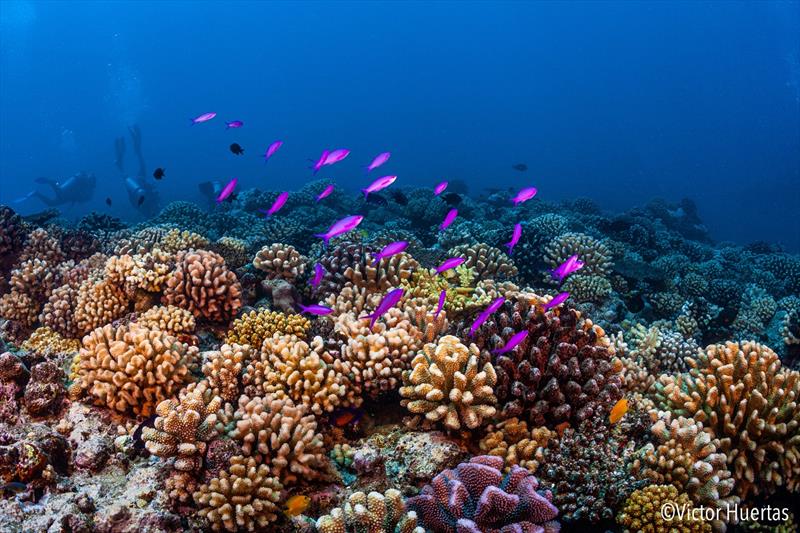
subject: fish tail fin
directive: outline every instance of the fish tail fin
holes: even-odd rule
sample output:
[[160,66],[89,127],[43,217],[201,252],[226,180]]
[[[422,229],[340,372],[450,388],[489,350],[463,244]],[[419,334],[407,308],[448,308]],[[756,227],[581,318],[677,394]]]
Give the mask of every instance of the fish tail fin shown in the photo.
[[194,118],[190,118],[189,121],[190,119],[190,125],[192,125],[192,126],[197,124],[197,123]]
[[361,191],[364,195],[364,199],[366,200],[368,198],[369,192],[367,189],[361,189]]
[[508,249],[508,254],[511,255],[512,255],[514,246],[514,244],[510,242],[504,244]]
[[322,233],[318,234],[314,234],[315,237],[323,239],[323,242],[325,246],[327,246],[329,242],[331,237],[326,233]]
[[36,191],[31,191],[31,192],[21,197],[12,200],[13,203],[21,203],[33,197],[34,196]]
[[301,313],[304,313],[308,311],[308,307],[300,303],[297,304],[297,305],[300,310]]

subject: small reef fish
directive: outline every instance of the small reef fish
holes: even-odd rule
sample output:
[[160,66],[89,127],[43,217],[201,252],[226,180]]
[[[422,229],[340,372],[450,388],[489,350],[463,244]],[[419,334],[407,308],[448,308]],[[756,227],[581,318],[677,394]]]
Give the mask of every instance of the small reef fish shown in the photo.
[[259,209],[259,211],[263,213],[268,217],[272,215],[281,209],[287,201],[289,193],[287,192],[281,192],[276,198],[272,206],[267,210]]
[[571,256],[557,267],[557,268],[550,270],[551,276],[560,283],[563,283],[564,279],[573,273],[583,268],[584,262],[580,261],[577,254]]
[[397,241],[389,244],[382,248],[380,252],[375,255],[374,262],[373,264],[376,265],[383,259],[397,254],[403,252],[407,248],[409,243],[406,241]]
[[468,334],[472,337],[488,318],[500,308],[505,302],[505,298],[499,297],[492,301],[486,309],[480,313],[471,326]]
[[198,116],[189,120],[194,124],[192,125],[206,122],[211,120],[217,116],[217,113],[213,112],[208,112],[210,113],[205,113]]
[[446,189],[448,185],[448,181],[442,181],[435,186],[434,191],[434,195],[437,196],[442,193]]
[[154,171],[153,176],[156,180],[161,180],[165,175],[165,171],[164,169],[159,167]]
[[321,154],[319,158],[312,167],[314,175],[324,166],[330,152],[328,150],[324,150]]
[[462,257],[453,257],[444,261],[435,271],[437,275],[442,273],[448,270],[453,269],[459,266],[464,263],[466,259]]
[[312,305],[306,306],[298,303],[299,308],[300,308],[302,313],[305,313],[319,316],[323,316],[331,314],[334,310],[326,306],[318,305]]
[[338,149],[329,153],[325,159],[323,165],[331,165],[341,161],[346,158],[349,154],[351,150],[345,149]]
[[384,152],[377,155],[373,160],[366,168],[366,172],[369,172],[379,167],[387,162],[391,156],[391,152]]
[[314,267],[314,274],[313,278],[308,282],[312,287],[317,288],[320,284],[323,277],[326,272],[324,268],[320,263],[316,263]]
[[234,178],[229,181],[221,191],[215,201],[219,204],[231,195],[236,186],[238,182],[238,178]]
[[384,176],[377,179],[373,182],[366,188],[361,190],[364,195],[365,200],[370,193],[378,192],[388,187],[393,184],[396,180],[398,176]]
[[508,248],[509,255],[512,255],[514,246],[518,243],[522,233],[522,228],[521,223],[517,223],[514,227],[511,240],[507,243],[503,244]]
[[520,163],[513,165],[512,168],[518,171],[523,172],[527,170],[528,168],[529,167],[525,164],[523,163]]
[[440,232],[444,230],[452,224],[458,215],[458,210],[454,208],[449,211],[446,215],[444,219],[439,228]]
[[15,493],[19,493],[24,492],[27,488],[27,484],[22,482],[14,481],[0,485],[0,493],[7,491]]
[[555,428],[559,436],[559,438],[563,437],[563,434],[566,429],[569,428],[569,422],[566,421],[556,425]]
[[492,350],[494,354],[498,355],[507,353],[515,348],[524,341],[528,334],[528,330],[523,330],[513,335],[503,347],[498,349]]
[[391,290],[385,295],[379,304],[377,308],[372,314],[360,317],[360,319],[370,319],[370,329],[372,329],[377,319],[398,303],[404,294],[404,290],[401,288]]
[[545,312],[560,305],[569,298],[570,294],[567,292],[562,292],[553,297],[553,298],[542,306],[544,312]]
[[447,294],[446,289],[442,290],[439,296],[439,299],[436,311],[434,315],[434,320],[438,318],[439,315],[443,309],[446,299]]
[[239,120],[235,120],[230,122],[226,122],[226,129],[234,129],[242,127],[244,124],[244,122]]
[[511,199],[511,202],[516,206],[526,201],[532,199],[536,195],[538,191],[535,187],[528,187],[530,188],[525,188],[519,191],[516,196]]
[[296,495],[291,497],[286,501],[283,512],[286,516],[290,518],[298,516],[307,510],[311,502],[311,498],[304,495]]
[[330,419],[332,425],[341,428],[355,424],[360,421],[364,413],[361,409],[359,409],[349,407],[338,409],[331,414]]
[[282,145],[284,141],[277,140],[270,144],[266,151],[264,155],[265,162],[267,162],[270,158]]
[[314,236],[323,239],[325,245],[327,245],[331,239],[355,229],[361,222],[363,220],[363,216],[359,215],[352,215],[341,219],[333,224],[326,233],[316,234]]
[[329,196],[333,192],[335,188],[334,184],[330,184],[318,195],[316,197],[316,202],[318,202],[323,199]]
[[229,148],[232,153],[236,155],[241,155],[244,153],[244,149],[237,143],[232,143]]
[[462,197],[456,193],[453,192],[442,195],[441,197],[447,204],[455,206],[459,205],[462,201]]
[[626,398],[623,398],[616,402],[616,403],[611,410],[609,417],[610,424],[615,424],[621,420],[623,416],[627,413],[628,409],[628,402]]

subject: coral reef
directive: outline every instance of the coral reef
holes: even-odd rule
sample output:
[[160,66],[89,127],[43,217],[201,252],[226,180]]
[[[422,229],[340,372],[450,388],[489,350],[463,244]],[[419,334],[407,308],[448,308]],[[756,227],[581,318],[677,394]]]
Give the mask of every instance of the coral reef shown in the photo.
[[[633,492],[626,501],[617,520],[624,528],[625,533],[630,533],[642,531],[686,533],[705,532],[711,531],[711,527],[701,518],[695,518],[692,512],[693,506],[687,495],[679,492],[673,485],[652,485]],[[668,519],[662,515],[661,510],[664,506],[684,510],[684,514]]]
[[351,494],[343,506],[333,509],[330,513],[319,518],[316,522],[316,528],[319,533],[355,533],[365,531],[377,533],[424,533],[424,528],[417,526],[416,512],[404,512],[404,504],[401,492],[391,489],[382,494],[377,492],[364,493],[359,491]]
[[262,346],[264,340],[271,337],[276,333],[296,336],[304,339],[311,325],[310,321],[301,315],[291,314],[285,314],[264,309],[258,311],[254,310],[244,314],[235,320],[233,322],[225,340],[227,344],[248,344],[258,349]]
[[189,310],[196,317],[215,322],[227,322],[235,316],[241,307],[241,287],[234,273],[228,270],[221,256],[211,251],[196,250],[180,252],[176,259],[176,267],[167,280],[162,299],[164,305],[173,305]]
[[280,278],[289,281],[293,281],[304,274],[306,266],[307,259],[298,252],[294,246],[279,243],[275,243],[268,246],[263,247],[255,256],[253,260],[253,266],[259,270],[264,271],[268,279]]

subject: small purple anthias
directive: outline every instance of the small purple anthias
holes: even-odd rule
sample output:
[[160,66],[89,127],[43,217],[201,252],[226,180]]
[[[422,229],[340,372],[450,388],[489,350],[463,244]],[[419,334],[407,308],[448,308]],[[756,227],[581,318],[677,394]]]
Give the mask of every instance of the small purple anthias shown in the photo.
[[313,235],[323,239],[325,245],[327,245],[331,239],[355,229],[361,222],[363,220],[363,216],[359,215],[352,215],[341,219],[333,224],[326,233],[317,234]]
[[483,311],[480,314],[473,323],[470,328],[469,335],[474,336],[475,332],[485,323],[487,319],[501,307],[505,303],[505,298],[499,297],[491,302],[487,308]]
[[313,288],[317,288],[320,284],[325,273],[326,272],[324,268],[320,263],[316,263],[314,267],[314,274],[313,278],[308,282]]
[[536,195],[538,191],[535,187],[528,187],[530,188],[525,188],[519,191],[516,196],[511,199],[511,202],[516,206],[526,201],[532,199]]
[[584,262],[578,259],[578,254],[570,256],[570,257],[556,268],[552,270],[550,270],[551,276],[561,284],[568,276],[584,267]]
[[373,264],[377,265],[382,259],[387,258],[402,252],[407,248],[409,243],[406,241],[398,241],[388,244],[382,248],[380,252],[375,255]]
[[212,112],[202,114],[197,117],[190,119],[193,125],[206,122],[211,120],[216,117],[217,113]]
[[339,162],[346,158],[349,155],[350,151],[349,149],[338,149],[329,153],[325,159],[323,165],[331,165]]
[[444,219],[439,228],[440,232],[444,230],[452,224],[458,215],[458,209],[451,209],[446,215]]
[[218,204],[230,197],[234,190],[238,182],[238,178],[234,178],[229,181],[221,191],[219,195],[216,200]]
[[312,167],[314,175],[325,165],[325,162],[328,157],[330,152],[328,150],[324,150],[314,165]]
[[443,192],[448,187],[448,183],[447,181],[443,181],[441,182],[435,186],[434,191],[434,195],[437,196]]
[[462,257],[453,257],[444,261],[436,270],[437,275],[442,273],[448,270],[453,269],[459,266],[464,263],[466,259]]
[[400,288],[392,290],[385,295],[379,304],[376,310],[372,314],[360,317],[360,319],[371,319],[370,324],[370,329],[372,329],[377,319],[398,303],[404,294],[404,290]]
[[391,152],[384,152],[377,155],[373,160],[366,168],[366,172],[369,172],[381,166],[387,162],[391,156]]
[[509,242],[504,244],[508,249],[509,255],[512,255],[514,246],[519,242],[522,232],[522,228],[521,223],[517,223],[514,227],[512,237]]
[[543,311],[545,312],[560,305],[566,301],[571,295],[567,292],[563,292],[554,296],[551,300],[546,303],[542,305]]
[[244,122],[239,120],[234,120],[236,121],[226,122],[226,129],[234,129],[242,127],[244,124]]
[[436,311],[434,315],[434,320],[438,318],[439,315],[443,309],[445,304],[447,294],[446,290],[442,290],[439,296],[439,299]]
[[267,162],[270,158],[282,145],[284,141],[277,140],[270,144],[266,151],[264,155],[265,162]]
[[318,305],[312,305],[306,306],[298,303],[298,307],[301,309],[301,313],[311,314],[318,316],[325,316],[331,314],[334,310],[326,306]]
[[492,353],[498,355],[507,353],[511,351],[524,341],[528,334],[528,330],[523,330],[513,335],[505,344],[502,348],[496,349],[492,351]]
[[269,217],[274,214],[282,208],[286,202],[288,198],[289,192],[281,192],[276,198],[272,206],[267,210],[259,209],[259,211]]
[[320,194],[316,196],[316,202],[318,202],[323,199],[329,196],[333,192],[335,188],[334,184],[329,184]]
[[377,179],[373,182],[366,188],[361,190],[364,195],[365,200],[370,193],[378,192],[388,187],[393,184],[396,180],[398,176],[384,176]]

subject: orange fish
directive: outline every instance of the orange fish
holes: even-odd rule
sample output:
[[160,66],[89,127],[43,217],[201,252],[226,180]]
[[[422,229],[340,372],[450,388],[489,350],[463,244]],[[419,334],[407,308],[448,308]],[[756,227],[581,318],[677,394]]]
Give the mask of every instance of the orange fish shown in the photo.
[[558,433],[559,437],[563,437],[563,434],[565,430],[569,427],[569,422],[565,421],[555,426],[555,428]]
[[363,414],[360,410],[351,408],[343,408],[336,411],[330,416],[332,425],[340,428],[357,423],[361,418]]
[[283,510],[284,514],[289,517],[299,516],[301,514],[309,507],[311,500],[308,496],[302,495],[295,495],[288,499]]
[[622,398],[615,404],[611,411],[609,416],[609,420],[611,424],[615,424],[627,413],[628,409],[628,402],[626,398]]

